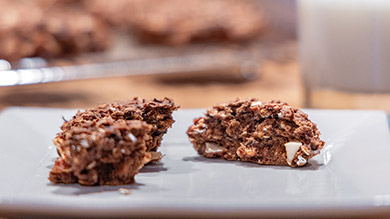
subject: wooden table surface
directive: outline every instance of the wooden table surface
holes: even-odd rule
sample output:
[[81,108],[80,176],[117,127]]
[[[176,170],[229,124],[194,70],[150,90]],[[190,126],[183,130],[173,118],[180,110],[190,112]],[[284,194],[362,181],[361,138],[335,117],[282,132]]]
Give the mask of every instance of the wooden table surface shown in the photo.
[[245,82],[221,81],[165,81],[153,76],[137,77],[130,77],[95,79],[52,83],[44,84],[7,87],[0,87],[0,109],[10,106],[32,106],[66,108],[81,108],[92,107],[102,103],[118,100],[123,100],[130,99],[136,96],[149,99],[154,98],[168,97],[172,98],[183,108],[202,108],[209,107],[219,102],[227,101],[237,98],[248,98],[255,97],[263,101],[267,101],[277,99],[285,101],[298,107],[302,107],[303,99],[300,78],[299,66],[296,60],[291,60],[285,63],[270,61],[264,62],[259,69],[259,77],[253,81]]

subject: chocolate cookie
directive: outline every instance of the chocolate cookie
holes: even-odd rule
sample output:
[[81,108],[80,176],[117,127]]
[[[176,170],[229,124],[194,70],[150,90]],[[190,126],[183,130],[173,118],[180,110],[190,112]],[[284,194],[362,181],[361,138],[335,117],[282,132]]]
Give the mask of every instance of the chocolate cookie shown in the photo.
[[184,3],[180,0],[121,0],[108,2],[103,0],[96,0],[92,1],[86,1],[87,7],[93,12],[104,18],[110,23],[125,29],[129,29],[136,33],[136,34],[141,41],[178,45],[195,42],[216,41],[246,41],[258,36],[264,30],[266,22],[262,12],[251,1],[239,0],[209,0],[205,1],[193,0],[188,0]]
[[55,183],[78,183],[84,185],[118,185],[132,183],[134,182],[134,177],[142,166],[151,161],[155,161],[162,158],[156,152],[161,142],[163,135],[173,123],[172,112],[178,108],[171,99],[165,98],[162,100],[155,99],[151,101],[147,101],[139,98],[134,98],[133,100],[125,102],[116,102],[77,112],[75,116],[69,121],[65,121],[61,128],[62,132],[58,133],[54,140],[59,155],[49,176],[49,180]]
[[39,56],[49,58],[76,54],[90,52],[102,51],[108,47],[110,42],[110,34],[108,29],[104,23],[90,14],[80,6],[73,4],[55,4],[56,1],[18,1],[4,0],[0,2],[0,59],[5,59],[10,61],[14,61],[21,58]]
[[253,162],[258,164],[281,165],[288,165],[292,167],[302,166],[306,164],[309,159],[318,154],[319,154],[325,143],[319,137],[320,133],[316,125],[308,119],[308,115],[296,108],[280,101],[272,101],[268,103],[262,103],[256,99],[244,100],[238,99],[227,103],[218,105],[208,109],[204,117],[197,118],[187,132],[191,142],[198,153],[206,157],[216,157],[231,160],[237,160]]

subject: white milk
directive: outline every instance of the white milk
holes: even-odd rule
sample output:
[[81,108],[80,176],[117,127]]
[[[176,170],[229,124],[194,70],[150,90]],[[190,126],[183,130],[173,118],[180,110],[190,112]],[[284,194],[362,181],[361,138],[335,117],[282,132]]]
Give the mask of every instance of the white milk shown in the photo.
[[390,92],[390,0],[299,0],[298,5],[299,27],[300,59],[303,77],[303,83],[309,91],[319,89],[331,89],[340,91],[370,93],[379,93]]

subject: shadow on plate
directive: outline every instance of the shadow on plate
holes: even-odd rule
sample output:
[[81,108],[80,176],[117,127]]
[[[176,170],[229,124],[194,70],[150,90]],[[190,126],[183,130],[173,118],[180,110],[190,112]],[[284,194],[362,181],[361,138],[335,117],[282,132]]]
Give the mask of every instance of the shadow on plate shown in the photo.
[[236,161],[229,161],[221,159],[215,158],[209,158],[201,156],[188,156],[181,159],[184,161],[198,162],[211,163],[231,163]]
[[160,161],[157,162],[151,163],[150,163],[144,166],[139,172],[140,173],[156,173],[166,171],[169,169],[166,167],[165,167],[164,163]]
[[305,170],[317,170],[325,166],[325,165],[316,160],[309,160],[308,164],[302,167],[296,168],[292,168],[288,166],[265,165],[261,165],[254,163],[248,162],[234,161],[230,161],[218,158],[208,158],[201,156],[197,155],[199,156],[191,156],[185,157],[181,160],[186,161],[194,162],[213,163],[224,163],[226,164],[240,166],[248,168],[260,168],[275,169],[284,170],[288,169]]
[[120,189],[125,189],[129,191],[130,194],[132,190],[140,189],[139,188],[146,185],[138,183],[136,183],[128,185],[112,186],[84,186],[77,184],[58,184],[48,183],[48,186],[54,187],[58,188],[52,192],[55,194],[62,195],[67,195],[71,196],[78,195],[83,195],[96,194],[108,192],[118,192],[119,195],[120,193]]

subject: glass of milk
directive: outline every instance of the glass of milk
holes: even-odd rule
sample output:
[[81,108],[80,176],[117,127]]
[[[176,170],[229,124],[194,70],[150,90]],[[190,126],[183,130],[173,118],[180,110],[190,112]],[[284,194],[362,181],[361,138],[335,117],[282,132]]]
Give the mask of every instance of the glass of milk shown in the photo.
[[299,52],[303,82],[305,90],[307,107],[324,108],[362,108],[390,110],[390,0],[298,0],[298,22]]

